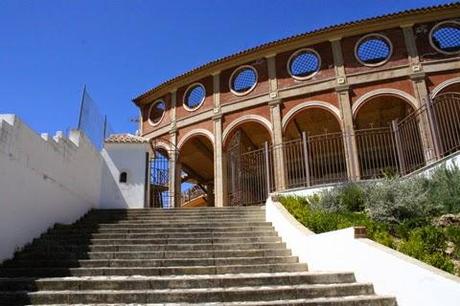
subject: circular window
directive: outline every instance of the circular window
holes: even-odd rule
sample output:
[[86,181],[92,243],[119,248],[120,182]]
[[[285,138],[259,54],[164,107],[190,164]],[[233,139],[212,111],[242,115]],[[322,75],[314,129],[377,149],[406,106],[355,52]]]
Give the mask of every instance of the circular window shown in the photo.
[[230,79],[230,88],[233,93],[237,95],[243,95],[248,93],[254,89],[257,83],[258,76],[256,70],[251,66],[242,66],[234,71]]
[[391,43],[388,38],[382,35],[378,34],[371,34],[366,36],[365,36],[358,41],[355,47],[355,55],[358,61],[362,64],[368,66],[377,66],[382,65],[388,61],[392,53],[392,47]]
[[297,79],[304,80],[312,77],[318,72],[320,68],[321,62],[319,54],[315,51],[311,49],[302,49],[292,54],[288,61],[288,71],[291,76]]
[[437,24],[431,31],[429,36],[430,40],[430,43],[434,49],[441,53],[448,54],[454,54],[460,52],[460,23],[455,21],[448,21]]
[[151,105],[149,112],[149,121],[151,125],[156,125],[160,123],[163,117],[165,112],[166,106],[165,102],[163,100],[159,100],[157,101]]
[[199,83],[195,83],[188,87],[188,88],[185,93],[184,98],[184,106],[187,110],[192,111],[198,109],[201,105],[204,102],[206,93],[203,85]]

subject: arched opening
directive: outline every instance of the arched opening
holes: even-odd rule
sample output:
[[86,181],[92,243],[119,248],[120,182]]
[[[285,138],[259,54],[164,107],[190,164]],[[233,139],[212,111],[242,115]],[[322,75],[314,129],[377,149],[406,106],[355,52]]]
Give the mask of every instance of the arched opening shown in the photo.
[[170,162],[168,153],[166,149],[159,147],[154,147],[152,156],[150,162],[150,207],[163,208],[169,208],[174,206],[171,200],[172,196],[169,191],[170,173]]
[[297,112],[289,118],[285,125],[284,134],[284,158],[286,181],[287,188],[291,188],[329,183],[341,181],[347,178],[347,172],[343,136],[339,120],[334,113],[327,109],[315,106],[311,107],[307,106]]
[[393,95],[379,95],[362,102],[358,109],[355,110],[354,118],[356,140],[361,178],[366,179],[381,177],[386,175],[403,174],[409,173],[424,164],[423,146],[420,135],[420,116],[416,115],[414,107],[407,101],[404,98]]
[[178,162],[176,166],[179,174],[176,180],[180,180],[180,192],[181,196],[179,200],[181,207],[189,207],[214,206],[214,151],[212,142],[206,135],[198,134],[189,138],[183,143],[179,149],[179,153]]
[[261,123],[257,121],[244,121],[231,129],[224,140],[224,148],[226,165],[227,197],[227,205],[253,205],[263,203],[274,187],[273,153],[271,132]]

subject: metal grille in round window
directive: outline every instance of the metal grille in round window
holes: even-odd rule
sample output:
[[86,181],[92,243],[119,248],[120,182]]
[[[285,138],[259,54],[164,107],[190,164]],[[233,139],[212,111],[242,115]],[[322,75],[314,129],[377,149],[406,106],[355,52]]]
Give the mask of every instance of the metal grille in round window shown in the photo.
[[151,124],[155,125],[159,123],[162,119],[165,111],[166,106],[164,101],[161,100],[156,102],[151,106],[149,114],[149,117]]
[[359,62],[365,65],[371,66],[375,66],[380,65],[386,62],[390,57],[392,52],[392,48],[391,44],[388,39],[380,35],[373,34],[363,38],[358,42],[356,47],[355,54]]
[[449,54],[456,53],[460,52],[460,23],[454,22],[448,22],[442,23],[433,28],[431,32],[430,39],[433,46],[436,50],[441,52]]
[[320,57],[315,51],[311,50],[300,50],[293,54],[290,59],[288,63],[288,70],[291,75],[295,78],[300,79],[306,79],[312,77],[319,70],[320,66]]
[[230,86],[232,91],[237,94],[244,94],[249,92],[256,86],[257,80],[257,73],[253,67],[249,66],[243,66],[234,72],[231,78],[231,82]]
[[184,103],[186,107],[190,110],[193,110],[198,108],[204,100],[205,98],[205,88],[200,84],[195,84],[191,86],[190,86],[186,92],[184,98]]

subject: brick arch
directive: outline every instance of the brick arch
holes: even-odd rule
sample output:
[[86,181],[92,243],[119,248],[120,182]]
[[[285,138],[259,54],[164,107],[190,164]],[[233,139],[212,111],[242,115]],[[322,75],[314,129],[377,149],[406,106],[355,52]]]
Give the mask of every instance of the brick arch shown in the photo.
[[266,118],[259,115],[255,115],[249,114],[251,115],[244,115],[232,121],[224,130],[222,134],[222,143],[225,145],[228,140],[227,138],[236,127],[247,122],[255,122],[260,124],[266,128],[269,133],[273,143],[273,131],[271,122],[267,119]]
[[408,93],[401,90],[390,88],[380,88],[382,89],[377,89],[369,92],[365,94],[360,97],[353,103],[352,108],[352,114],[355,119],[360,108],[375,97],[384,96],[393,96],[403,100],[410,104],[415,111],[418,108],[419,104],[416,98]]
[[434,98],[446,88],[452,85],[456,84],[460,84],[460,77],[454,77],[456,78],[449,79],[443,82],[438,85],[432,90],[430,94],[430,98],[432,99]]
[[153,149],[160,148],[158,149],[163,149],[168,155],[169,158],[170,153],[173,149],[171,145],[164,141],[160,140],[161,141],[157,141],[151,142],[152,148]]
[[295,115],[309,108],[319,108],[329,112],[336,118],[339,124],[342,129],[342,121],[340,111],[339,109],[330,103],[322,101],[307,101],[297,105],[287,112],[285,116],[283,116],[282,121],[282,129],[284,133],[291,119],[295,118]]
[[211,132],[205,129],[200,128],[198,129],[194,129],[186,133],[180,140],[177,145],[177,148],[179,152],[180,150],[185,143],[190,139],[196,136],[204,136],[209,139],[212,144],[213,149],[215,145],[214,136]]

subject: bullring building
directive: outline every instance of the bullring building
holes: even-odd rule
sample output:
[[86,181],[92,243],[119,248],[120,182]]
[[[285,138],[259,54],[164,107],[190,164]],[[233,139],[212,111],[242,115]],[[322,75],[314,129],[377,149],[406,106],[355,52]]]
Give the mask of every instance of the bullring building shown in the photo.
[[151,182],[146,187],[145,207],[158,206],[206,205],[210,206],[247,205],[263,202],[270,192],[342,182],[375,179],[390,173],[407,175],[456,151],[460,143],[459,109],[460,75],[460,26],[458,6],[443,9],[415,10],[333,26],[271,42],[218,59],[178,76],[147,91],[133,100],[141,114],[140,133],[151,145],[148,170]]

